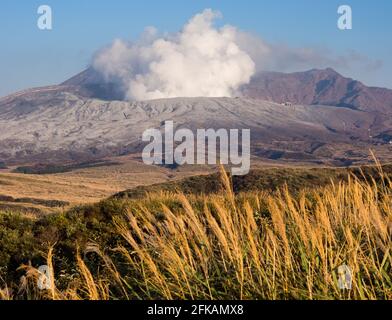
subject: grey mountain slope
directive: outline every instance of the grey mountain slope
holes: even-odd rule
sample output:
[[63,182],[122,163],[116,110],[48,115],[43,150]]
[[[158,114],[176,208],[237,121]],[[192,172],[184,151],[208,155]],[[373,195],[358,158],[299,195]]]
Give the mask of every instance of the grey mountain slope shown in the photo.
[[181,98],[139,102],[107,101],[83,97],[73,86],[64,85],[60,87],[47,87],[10,96],[0,100],[0,161],[12,162],[78,160],[82,158],[102,157],[140,151],[142,147],[141,138],[143,131],[149,128],[160,128],[165,120],[174,120],[176,127],[199,128],[250,128],[252,132],[252,146],[254,153],[262,156],[277,147],[303,153],[313,153],[314,145],[319,146],[349,145],[355,143],[360,148],[370,144],[368,128],[374,131],[374,135],[384,133],[392,124],[389,118],[381,117],[376,113],[341,108],[316,106],[287,106],[255,99],[237,98]]
[[124,96],[121,90],[120,84],[112,82],[106,82],[102,76],[96,71],[91,67],[69,79],[60,85],[81,89],[84,97],[95,98],[111,101],[112,100],[124,100]]
[[[250,83],[243,86],[240,91],[244,97],[276,102],[281,103],[289,101],[295,104],[308,105],[319,105],[343,107],[359,110],[379,112],[386,114],[392,114],[392,90],[384,88],[369,87],[358,81],[343,76],[331,68],[328,68],[323,70],[315,69],[307,71],[291,73],[269,72],[262,72],[257,74],[251,79]],[[82,95],[86,97],[108,100],[124,100],[120,89],[120,85],[112,82],[105,82],[100,74],[91,67],[63,83],[62,85],[78,88]]]
[[[392,103],[391,90],[367,87],[359,82],[343,77],[331,69],[310,71],[290,74],[274,73],[265,73],[255,76],[250,84],[242,88],[244,98],[180,98],[141,102],[125,102],[116,83],[106,83],[98,73],[90,68],[59,85],[26,90],[0,99],[0,160],[13,163],[33,162],[74,161],[137,152],[143,148],[141,137],[144,130],[150,128],[161,128],[164,121],[173,120],[177,127],[198,128],[248,128],[252,130],[252,154],[265,158],[293,157],[297,160],[309,160],[323,163],[335,158],[354,159],[366,158],[370,148],[380,144],[386,155],[391,154],[390,146],[392,118],[390,114]],[[280,102],[292,101],[296,106],[282,106]]]

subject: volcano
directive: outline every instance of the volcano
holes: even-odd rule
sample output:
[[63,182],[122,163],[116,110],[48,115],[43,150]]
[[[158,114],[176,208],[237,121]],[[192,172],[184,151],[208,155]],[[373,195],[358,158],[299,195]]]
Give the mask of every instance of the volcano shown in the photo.
[[331,69],[310,71],[290,74],[274,73],[263,73],[255,76],[249,84],[241,88],[241,94],[235,98],[180,98],[145,101],[124,101],[120,87],[115,83],[106,83],[99,73],[90,68],[60,85],[26,90],[0,99],[0,162],[15,163],[46,161],[78,161],[91,158],[95,159],[138,152],[142,151],[141,136],[144,130],[151,128],[160,128],[165,121],[174,121],[176,127],[195,130],[202,128],[251,129],[252,156],[273,161],[310,162],[316,164],[346,165],[369,160],[368,149],[377,149],[379,158],[388,158],[391,153],[390,143],[392,119],[392,90],[366,87],[360,82],[343,77]]

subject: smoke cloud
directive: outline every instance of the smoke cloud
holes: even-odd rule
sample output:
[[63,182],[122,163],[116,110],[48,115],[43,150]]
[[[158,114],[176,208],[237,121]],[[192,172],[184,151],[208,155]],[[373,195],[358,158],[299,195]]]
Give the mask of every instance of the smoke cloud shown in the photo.
[[113,81],[121,84],[127,99],[144,100],[163,98],[204,96],[209,97],[232,96],[241,85],[248,83],[256,70],[256,66],[250,55],[240,48],[238,41],[240,32],[232,26],[225,26],[217,29],[214,25],[214,21],[221,16],[220,13],[208,9],[196,15],[186,24],[180,33],[159,38],[155,29],[151,27],[146,29],[145,33],[137,43],[128,43],[121,40],[115,40],[111,46],[100,51],[96,56],[93,62],[93,67],[103,75],[107,81]]
[[250,82],[251,78],[256,72],[265,71],[280,71],[285,72],[302,71],[307,69],[332,67],[342,71],[350,69],[354,65],[357,70],[361,65],[368,69],[374,69],[379,67],[380,63],[352,51],[342,55],[337,55],[325,48],[310,48],[303,47],[295,48],[282,44],[274,44],[268,43],[256,35],[244,32],[230,25],[217,28],[214,22],[221,17],[220,12],[206,9],[189,20],[179,33],[161,36],[154,27],[148,27],[138,41],[133,43],[120,40],[116,40],[109,46],[99,51],[95,56],[92,64],[93,68],[101,74],[105,81],[116,84],[122,91],[127,100],[144,100],[179,97],[217,97],[237,95],[241,86]]

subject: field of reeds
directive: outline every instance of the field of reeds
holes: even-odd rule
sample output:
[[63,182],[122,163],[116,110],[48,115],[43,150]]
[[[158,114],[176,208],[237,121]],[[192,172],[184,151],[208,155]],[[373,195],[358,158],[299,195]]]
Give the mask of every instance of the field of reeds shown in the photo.
[[[222,169],[219,183],[223,185],[221,193],[205,195],[185,195],[179,192],[161,192],[150,194],[145,199],[111,199],[96,206],[83,207],[57,216],[35,221],[28,221],[4,212],[0,227],[0,244],[5,238],[5,232],[17,242],[15,251],[20,255],[16,261],[10,248],[6,267],[1,267],[0,298],[7,299],[257,299],[392,299],[392,181],[379,165],[377,176],[360,179],[352,174],[343,181],[332,181],[327,186],[304,189],[294,193],[286,186],[274,191],[257,191],[234,193],[230,177]],[[36,268],[41,264],[46,264],[53,275],[49,290],[40,290],[37,285],[41,275]],[[347,265],[352,271],[352,289],[342,289],[339,285],[338,267]],[[25,232],[16,231],[23,227]],[[21,255],[20,248],[26,251]]]

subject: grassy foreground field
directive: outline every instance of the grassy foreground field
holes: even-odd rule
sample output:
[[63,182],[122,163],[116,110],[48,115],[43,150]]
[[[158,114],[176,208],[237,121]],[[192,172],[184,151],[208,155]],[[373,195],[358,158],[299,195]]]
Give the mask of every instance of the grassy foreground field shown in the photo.
[[[4,211],[0,216],[0,275],[2,280],[0,298],[7,299],[392,299],[392,183],[389,175],[379,167],[370,174],[349,173],[343,178],[312,186],[311,178],[303,188],[280,187],[276,190],[261,188],[245,192],[233,192],[233,184],[224,171],[212,181],[218,188],[215,194],[187,194],[166,190],[135,198],[125,194],[103,201],[98,204],[79,207],[57,214],[34,219]],[[50,290],[41,291],[37,287],[38,271],[36,267],[47,264],[54,274]],[[352,290],[340,290],[338,284],[338,267],[345,264],[353,270]]]

